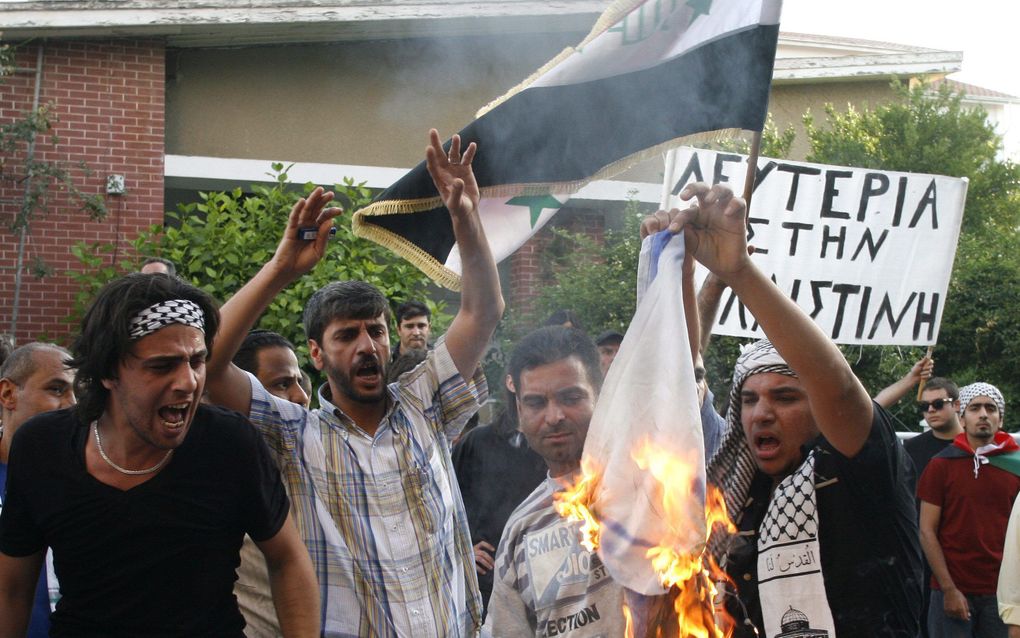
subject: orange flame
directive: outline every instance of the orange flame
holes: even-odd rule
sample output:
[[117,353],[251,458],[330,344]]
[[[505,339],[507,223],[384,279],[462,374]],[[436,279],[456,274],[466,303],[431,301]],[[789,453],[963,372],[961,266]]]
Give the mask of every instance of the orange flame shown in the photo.
[[600,540],[600,527],[597,519],[589,507],[594,499],[594,495],[600,480],[601,474],[592,461],[586,457],[581,461],[581,473],[577,481],[568,490],[554,494],[554,507],[559,515],[569,520],[581,522],[581,545],[591,552],[597,551]]
[[[706,550],[707,544],[697,553],[678,552],[675,547],[661,545],[648,550],[647,555],[665,588],[676,594],[674,604],[680,636],[696,638],[724,638],[732,633],[733,622],[723,619],[717,623],[717,613],[725,615],[721,608],[717,609],[715,603],[718,593],[715,582],[722,570],[718,568]],[[646,442],[636,450],[632,456],[639,468],[648,470],[662,487],[662,502],[664,514],[671,527],[685,522],[687,497],[693,489],[697,463],[684,460],[669,451]],[[706,533],[710,535],[718,523],[731,532],[737,531],[727,515],[722,492],[710,484],[706,490],[705,507]]]
[[[649,549],[646,555],[673,602],[674,621],[654,627],[654,635],[700,638],[730,638],[736,624],[719,603],[716,583],[730,580],[728,576],[715,562],[707,550],[707,542],[695,553],[681,552],[667,539],[663,539],[660,545]],[[658,483],[663,512],[674,538],[684,538],[683,528],[691,524],[688,509],[689,496],[694,488],[698,464],[682,458],[660,446],[645,442],[635,448],[632,457],[640,469],[648,471]],[[599,541],[599,523],[591,508],[602,474],[589,459],[584,458],[581,475],[571,488],[557,495],[555,507],[559,514],[569,519],[582,522],[582,544],[591,551],[597,549]],[[708,536],[721,530],[732,533],[737,530],[727,514],[722,492],[710,484],[705,494],[705,528]],[[632,638],[635,624],[631,611],[625,604],[623,610],[626,622],[626,637]]]

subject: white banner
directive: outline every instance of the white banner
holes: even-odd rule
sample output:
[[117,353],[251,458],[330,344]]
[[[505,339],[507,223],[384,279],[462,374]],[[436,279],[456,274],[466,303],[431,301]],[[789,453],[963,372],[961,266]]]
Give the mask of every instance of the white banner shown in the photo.
[[[789,296],[796,301],[835,342],[845,344],[896,345],[928,345],[936,343],[960,230],[967,188],[967,179],[776,160],[762,157],[757,162],[757,178],[750,211],[749,243],[757,248],[752,260]],[[675,196],[691,182],[727,183],[737,195],[742,194],[748,156],[681,147],[669,183],[673,184],[671,206],[687,206]],[[749,313],[729,290],[723,298],[713,333],[741,337],[765,336]]]

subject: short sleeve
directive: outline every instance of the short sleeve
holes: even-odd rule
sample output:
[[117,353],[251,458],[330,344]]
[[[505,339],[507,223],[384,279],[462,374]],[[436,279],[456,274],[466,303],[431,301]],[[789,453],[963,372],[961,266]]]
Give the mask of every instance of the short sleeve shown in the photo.
[[517,576],[515,559],[516,549],[516,530],[511,529],[511,522],[504,533],[503,541],[499,545],[495,559],[494,582],[482,635],[487,636],[521,636],[534,635],[534,616],[530,614],[519,589],[520,582]]
[[945,492],[946,460],[939,458],[933,458],[929,463],[919,479],[917,487],[917,497],[921,500],[941,508],[944,504]]
[[251,385],[251,402],[249,410],[249,419],[276,458],[285,459],[293,457],[301,431],[307,419],[308,411],[302,406],[276,397],[268,392],[254,375],[244,370]]
[[43,466],[39,463],[32,463],[33,450],[31,439],[27,439],[21,434],[27,430],[22,429],[14,436],[10,452],[6,486],[0,511],[0,552],[13,557],[23,557],[35,554],[47,547],[44,537],[32,514],[31,505],[32,496],[31,489],[34,483],[32,473]]
[[460,374],[449,353],[443,336],[437,341],[434,349],[429,353],[425,364],[400,377],[400,392],[405,398],[409,398],[424,411],[434,407],[438,408],[437,419],[439,429],[451,440],[457,436],[470,418],[488,397],[488,387],[480,365],[470,380],[465,380]]
[[710,460],[718,449],[725,431],[726,425],[726,421],[715,411],[714,402],[715,397],[710,389],[708,389],[700,411],[703,434],[706,462]]
[[826,440],[822,439],[819,446],[835,464],[837,476],[846,481],[850,489],[868,497],[862,502],[884,503],[890,500],[884,497],[892,490],[904,485],[909,485],[913,474],[912,465],[908,460],[904,449],[897,436],[891,422],[891,418],[884,408],[873,402],[873,418],[869,434],[860,451],[853,457],[847,457],[837,450]]
[[285,522],[289,509],[289,503],[278,467],[272,457],[269,448],[255,430],[246,424],[243,429],[244,445],[248,449],[237,457],[241,462],[240,470],[244,479],[242,486],[246,506],[244,512],[244,530],[256,541],[268,540],[277,534]]

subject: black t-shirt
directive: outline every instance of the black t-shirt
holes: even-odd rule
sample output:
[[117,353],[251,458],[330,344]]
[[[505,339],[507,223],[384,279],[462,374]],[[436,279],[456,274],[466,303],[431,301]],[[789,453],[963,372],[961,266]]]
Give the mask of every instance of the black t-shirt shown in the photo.
[[[877,636],[917,637],[922,600],[921,555],[913,494],[910,485],[911,466],[886,413],[876,403],[871,431],[863,449],[851,460],[834,449],[821,435],[814,441],[816,492],[819,515],[819,543],[826,594],[839,638],[869,638]],[[737,587],[748,616],[760,629],[762,621],[757,583],[757,531],[766,512],[773,480],[758,472],[751,488],[750,501],[738,526],[743,534],[735,538],[735,548],[729,553],[727,570]],[[727,610],[739,621],[734,635],[741,638],[755,635],[741,624],[745,615],[739,604],[731,598]]]
[[915,468],[915,484],[932,458],[952,443],[952,439],[940,439],[934,436],[933,431],[929,430],[905,441],[903,445]]
[[[498,431],[491,425],[478,427],[463,436],[453,450],[452,459],[465,506],[473,545],[484,540],[497,549],[510,513],[547,477],[548,469],[542,457],[528,447],[516,430],[507,435]],[[492,570],[478,578],[483,601],[486,605],[493,587]],[[510,440],[518,440],[516,447]]]
[[232,593],[243,535],[247,533],[257,540],[273,538],[285,522],[289,505],[278,471],[258,433],[241,414],[201,405],[186,437],[169,462],[155,477],[125,492],[97,481],[85,469],[84,448],[91,431],[69,409],[34,417],[20,428],[12,443],[6,497],[0,519],[0,551],[10,556],[27,556],[51,547],[62,596],[52,617],[52,636],[242,636],[244,622]]

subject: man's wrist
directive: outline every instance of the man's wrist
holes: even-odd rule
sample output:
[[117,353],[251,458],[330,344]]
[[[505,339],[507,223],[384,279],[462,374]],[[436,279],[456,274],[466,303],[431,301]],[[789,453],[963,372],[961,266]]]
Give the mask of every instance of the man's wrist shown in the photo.
[[264,289],[264,293],[271,296],[275,296],[294,281],[301,276],[279,262],[274,257],[264,264],[256,276],[251,280]]

